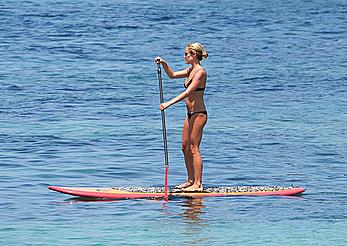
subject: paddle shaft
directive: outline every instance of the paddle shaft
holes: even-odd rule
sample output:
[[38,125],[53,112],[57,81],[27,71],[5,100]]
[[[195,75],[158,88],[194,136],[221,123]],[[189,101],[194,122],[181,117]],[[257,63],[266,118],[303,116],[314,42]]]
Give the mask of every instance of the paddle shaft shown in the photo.
[[[167,199],[168,195],[168,169],[169,163],[168,152],[167,139],[166,128],[165,115],[165,111],[163,110],[161,110],[162,125],[163,135],[164,148],[165,160],[165,196]],[[164,101],[163,90],[163,85],[161,72],[161,68],[160,63],[157,63],[157,70],[159,83],[160,99],[160,103],[163,103]]]

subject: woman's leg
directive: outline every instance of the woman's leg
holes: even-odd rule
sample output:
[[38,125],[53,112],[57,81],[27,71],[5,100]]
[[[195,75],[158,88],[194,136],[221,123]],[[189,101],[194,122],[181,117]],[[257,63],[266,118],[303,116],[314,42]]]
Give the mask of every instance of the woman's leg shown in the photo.
[[178,188],[183,189],[181,188],[186,188],[190,186],[194,183],[194,169],[193,165],[192,154],[190,149],[189,134],[189,121],[188,117],[186,117],[183,128],[182,133],[182,149],[184,156],[187,172],[188,176],[187,181],[180,185],[176,186]]
[[192,155],[193,161],[193,165],[194,181],[193,185],[192,185],[185,189],[185,191],[191,191],[198,190],[202,189],[202,171],[203,167],[202,163],[202,159],[199,147],[201,142],[203,133],[203,129],[206,124],[207,120],[207,116],[204,114],[200,113],[192,116],[189,122],[189,132],[190,138],[189,136],[190,150]]

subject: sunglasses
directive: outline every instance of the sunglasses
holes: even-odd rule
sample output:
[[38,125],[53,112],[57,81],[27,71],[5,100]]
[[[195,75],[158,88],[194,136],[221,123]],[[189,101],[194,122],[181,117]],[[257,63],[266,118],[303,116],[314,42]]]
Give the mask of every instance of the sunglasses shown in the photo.
[[188,54],[191,55],[193,54],[190,52],[186,53],[188,52],[185,52],[185,58]]

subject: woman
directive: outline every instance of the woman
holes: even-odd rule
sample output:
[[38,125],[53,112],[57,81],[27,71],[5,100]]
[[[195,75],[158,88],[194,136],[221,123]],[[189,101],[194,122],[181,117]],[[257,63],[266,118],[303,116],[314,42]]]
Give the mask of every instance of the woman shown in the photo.
[[208,54],[201,43],[191,43],[186,46],[185,53],[185,58],[186,64],[192,65],[187,69],[175,72],[171,69],[166,61],[159,57],[155,58],[155,62],[162,64],[163,67],[170,79],[186,77],[184,84],[186,90],[171,100],[160,105],[160,110],[163,110],[180,101],[186,98],[187,115],[185,119],[182,134],[182,150],[184,154],[185,162],[188,176],[187,180],[183,184],[176,186],[184,191],[189,192],[202,191],[202,160],[199,148],[203,133],[203,129],[207,121],[207,113],[204,102],[204,92],[206,85],[206,81],[207,75],[200,62],[203,58],[208,59]]

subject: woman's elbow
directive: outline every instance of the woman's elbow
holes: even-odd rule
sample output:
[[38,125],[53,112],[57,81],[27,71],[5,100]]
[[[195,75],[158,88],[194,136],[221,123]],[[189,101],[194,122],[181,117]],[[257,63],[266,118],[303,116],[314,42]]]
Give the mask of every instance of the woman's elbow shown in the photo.
[[183,99],[189,96],[191,93],[189,90],[187,90],[183,92]]
[[178,74],[177,76],[176,72],[173,72],[169,74],[168,75],[170,79],[174,79],[178,78]]

